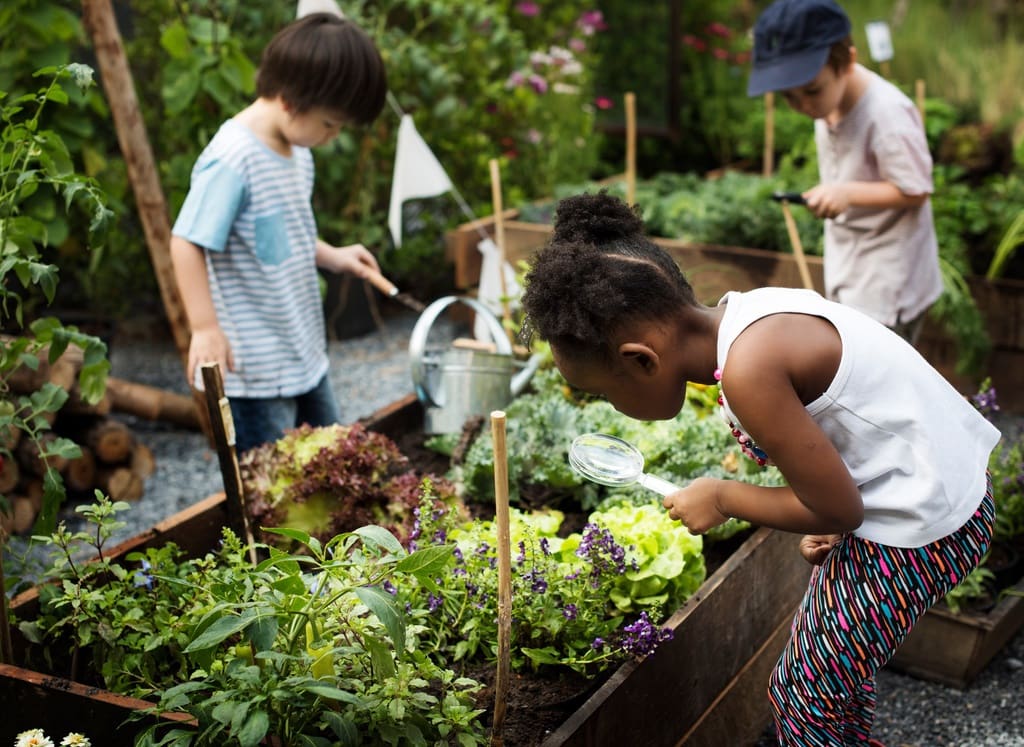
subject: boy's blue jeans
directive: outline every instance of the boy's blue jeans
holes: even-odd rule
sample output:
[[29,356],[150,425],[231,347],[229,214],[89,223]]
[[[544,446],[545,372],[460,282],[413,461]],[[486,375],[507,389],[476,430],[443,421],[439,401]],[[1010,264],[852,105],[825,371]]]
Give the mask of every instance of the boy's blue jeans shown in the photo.
[[236,397],[229,400],[236,436],[236,450],[239,454],[258,445],[277,440],[283,436],[285,431],[306,423],[315,427],[335,424],[340,421],[341,413],[330,383],[329,376],[325,375],[313,390],[293,397],[267,398],[254,398]]

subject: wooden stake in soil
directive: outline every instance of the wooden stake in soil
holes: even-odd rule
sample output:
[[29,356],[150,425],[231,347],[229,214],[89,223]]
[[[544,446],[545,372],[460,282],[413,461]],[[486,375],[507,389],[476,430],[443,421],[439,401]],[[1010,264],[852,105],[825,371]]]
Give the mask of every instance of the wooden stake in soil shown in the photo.
[[925,81],[922,79],[917,79],[915,85],[915,95],[916,103],[923,125],[925,120]]
[[235,445],[235,432],[229,403],[224,391],[223,382],[218,363],[201,364],[201,369],[208,409],[209,419],[225,488],[226,502],[228,518],[233,530],[247,542],[251,562],[255,565],[257,560],[254,538],[248,520],[245,504],[242,483]]
[[790,209],[788,201],[782,200],[781,205],[787,230],[799,271],[805,288],[815,290],[797,228]]
[[501,747],[503,740],[502,732],[505,716],[510,677],[511,597],[511,576],[508,473],[506,439],[506,413],[498,410],[490,412],[494,457],[494,476],[496,509],[498,568],[498,660],[496,676],[494,713],[490,744],[494,747]]
[[774,92],[767,92],[764,97],[765,107],[765,123],[764,140],[763,163],[763,177],[769,177],[772,175],[774,167],[774,116],[775,112],[774,99]]
[[512,338],[511,321],[511,312],[505,275],[506,255],[502,193],[500,173],[500,167],[497,159],[490,159],[489,163],[495,228],[495,242],[499,250],[500,263],[499,275],[502,300],[502,313],[504,325],[507,334]]
[[[171,232],[168,209],[151,147],[139,107],[133,79],[117,24],[111,0],[83,0],[83,22],[92,40],[104,90],[107,97],[119,144],[124,158],[165,311],[183,366],[187,367],[190,338],[188,321],[175,278],[169,249]],[[210,435],[204,413],[202,393],[193,389],[193,402],[204,431]]]
[[625,96],[626,130],[626,203],[631,206],[635,203],[636,187],[636,117],[635,96],[634,92],[627,92]]

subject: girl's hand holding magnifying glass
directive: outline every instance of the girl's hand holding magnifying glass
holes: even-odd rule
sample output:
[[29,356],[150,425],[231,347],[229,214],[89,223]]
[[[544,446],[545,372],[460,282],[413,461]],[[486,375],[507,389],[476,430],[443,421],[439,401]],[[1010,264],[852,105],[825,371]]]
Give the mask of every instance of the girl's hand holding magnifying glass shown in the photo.
[[709,478],[697,478],[687,486],[665,497],[662,505],[667,509],[671,519],[681,521],[691,533],[701,534],[714,527],[726,522],[730,517],[722,513],[718,507],[718,491],[722,481]]

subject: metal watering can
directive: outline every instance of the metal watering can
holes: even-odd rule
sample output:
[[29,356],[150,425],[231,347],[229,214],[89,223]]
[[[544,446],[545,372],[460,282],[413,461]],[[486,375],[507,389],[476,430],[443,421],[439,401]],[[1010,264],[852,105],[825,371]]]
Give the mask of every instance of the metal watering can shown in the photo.
[[[467,419],[476,416],[487,416],[491,411],[502,409],[525,388],[540,362],[540,355],[534,355],[525,363],[516,360],[506,333],[497,317],[483,304],[471,297],[445,296],[431,303],[418,318],[411,335],[409,346],[411,372],[416,394],[425,407],[424,432],[428,434],[459,433]],[[452,347],[440,353],[425,350],[430,329],[442,311],[455,302],[467,304],[485,323],[495,346],[495,352],[466,348]]]

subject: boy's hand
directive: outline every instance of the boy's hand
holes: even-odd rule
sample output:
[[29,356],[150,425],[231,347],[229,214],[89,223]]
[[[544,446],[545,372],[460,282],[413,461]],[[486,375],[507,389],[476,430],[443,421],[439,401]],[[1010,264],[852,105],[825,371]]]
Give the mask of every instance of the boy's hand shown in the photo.
[[364,279],[368,276],[367,270],[380,271],[379,265],[374,255],[361,244],[356,244],[343,247],[329,247],[329,251],[325,253],[325,268],[337,273],[347,272]]
[[829,553],[842,539],[842,535],[836,534],[828,535],[806,535],[801,539],[799,548],[802,555],[811,565],[821,565],[824,561]]
[[668,511],[670,519],[681,521],[693,534],[700,534],[727,521],[730,517],[719,511],[717,498],[720,481],[708,478],[698,478],[688,486],[664,498],[663,505]]
[[803,193],[806,203],[806,207],[819,218],[834,218],[847,210],[850,206],[850,198],[845,184],[839,183],[837,184],[820,184]]
[[216,363],[224,370],[235,371],[233,356],[229,342],[219,326],[214,326],[207,328],[193,330],[189,350],[187,372],[188,381],[191,387],[196,383],[195,374],[198,367],[203,364]]

